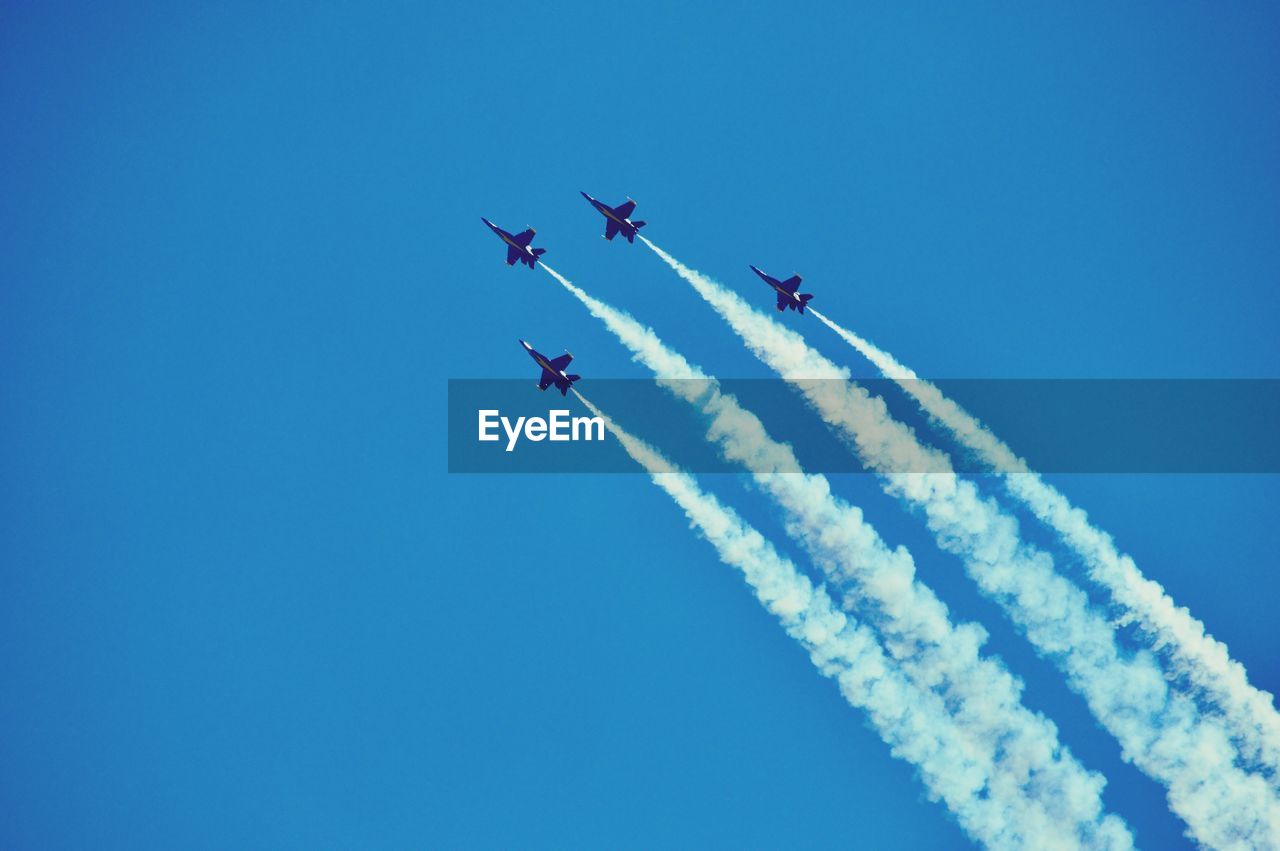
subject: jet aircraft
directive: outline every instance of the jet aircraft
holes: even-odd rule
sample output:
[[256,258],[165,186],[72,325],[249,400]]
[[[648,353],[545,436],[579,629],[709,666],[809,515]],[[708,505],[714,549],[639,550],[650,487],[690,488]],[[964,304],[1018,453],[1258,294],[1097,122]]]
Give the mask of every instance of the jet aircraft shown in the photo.
[[536,350],[527,342],[520,340],[521,344],[537,364],[543,369],[538,385],[539,389],[544,391],[553,384],[559,389],[562,395],[566,395],[571,385],[581,378],[578,374],[566,374],[563,370],[571,363],[573,356],[568,352],[550,360]]
[[771,287],[777,292],[777,307],[779,311],[789,308],[803,314],[805,306],[813,298],[813,294],[799,294],[797,291],[802,279],[799,275],[794,275],[785,281],[781,282],[751,264],[750,268]]
[[611,241],[619,232],[633,245],[636,234],[647,222],[641,221],[632,222],[629,218],[636,206],[635,202],[629,198],[622,204],[616,207],[612,207],[584,192],[580,192],[606,219],[606,227],[604,238]]
[[530,243],[536,232],[533,228],[527,228],[524,232],[515,235],[511,234],[482,217],[482,221],[507,244],[507,266],[513,265],[517,260],[532,269],[540,257],[547,250],[543,248],[531,248]]

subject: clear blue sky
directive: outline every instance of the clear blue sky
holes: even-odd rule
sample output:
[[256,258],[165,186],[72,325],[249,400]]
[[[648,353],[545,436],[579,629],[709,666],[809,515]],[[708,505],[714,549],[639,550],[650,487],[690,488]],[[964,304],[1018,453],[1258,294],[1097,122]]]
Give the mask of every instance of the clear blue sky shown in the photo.
[[[745,264],[803,274],[820,307],[929,376],[1277,377],[1280,264],[1280,14],[1267,5],[1106,4],[855,7],[851,5],[567,4],[288,5],[7,4],[0,15],[0,387],[5,403],[0,421],[0,845],[10,848],[656,846],[957,847],[967,840],[918,785],[644,477],[463,477],[445,473],[445,379],[533,376],[516,339],[574,353],[584,378],[643,376],[613,339],[543,273],[508,267],[480,215],[512,228],[534,225],[556,269],[644,320],[695,361],[725,377],[767,374],[693,294],[641,246],[600,240],[601,220],[576,193],[637,200],[652,237],[683,260],[744,291],[756,287]],[[1280,690],[1275,478],[1083,476],[1056,480],[1224,641],[1264,689]],[[1081,760],[1109,776],[1106,801],[1151,849],[1182,842],[1157,786],[1128,766],[1071,693],[905,512],[862,476],[837,481],[893,544],[903,543],[957,616],[976,619]],[[725,476],[708,484],[781,541],[763,500]],[[788,314],[823,350],[865,374],[868,369],[813,323]]]

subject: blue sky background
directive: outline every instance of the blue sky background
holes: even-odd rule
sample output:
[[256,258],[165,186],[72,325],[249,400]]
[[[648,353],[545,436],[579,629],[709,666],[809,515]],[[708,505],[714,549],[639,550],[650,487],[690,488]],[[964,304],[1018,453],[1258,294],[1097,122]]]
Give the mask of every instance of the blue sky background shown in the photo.
[[[680,518],[644,477],[447,476],[443,422],[446,378],[533,376],[516,338],[575,353],[584,378],[644,376],[609,335],[541,271],[510,269],[479,215],[514,229],[531,223],[557,270],[645,321],[698,364],[727,377],[767,375],[702,303],[643,247],[600,240],[602,221],[576,193],[636,198],[650,236],[685,262],[767,302],[745,264],[804,275],[821,308],[927,375],[963,377],[1278,377],[1276,286],[1280,279],[1280,20],[1274,7],[1158,4],[867,8],[586,3],[549,5],[287,5],[7,4],[0,13],[0,388],[6,401],[0,421],[0,845],[11,848],[559,846],[964,846],[963,835]],[[1055,480],[1231,649],[1260,687],[1280,690],[1275,477],[1075,476]],[[958,617],[982,620],[996,652],[1027,682],[1026,703],[1049,714],[1080,758],[1109,777],[1106,801],[1151,849],[1183,841],[1158,787],[1130,767],[1060,680],[872,478],[838,479],[891,543],[903,543]],[[731,476],[707,482],[789,551],[768,506]],[[866,375],[868,369],[814,322],[788,314],[822,350]]]

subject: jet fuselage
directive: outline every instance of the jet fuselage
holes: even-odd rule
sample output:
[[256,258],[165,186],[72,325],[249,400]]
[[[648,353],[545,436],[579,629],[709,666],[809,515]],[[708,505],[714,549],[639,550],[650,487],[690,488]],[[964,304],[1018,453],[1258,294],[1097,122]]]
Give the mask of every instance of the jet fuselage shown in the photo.
[[538,385],[539,389],[544,391],[553,384],[565,396],[572,384],[579,380],[580,376],[566,373],[565,369],[573,359],[573,355],[567,352],[559,357],[549,359],[540,353],[524,340],[519,340],[521,344],[542,371]]
[[797,294],[793,292],[789,292],[779,284],[776,282],[770,282],[771,287],[781,296],[789,299],[798,303],[800,300]]
[[520,341],[532,358],[540,367],[556,376],[567,380],[567,376],[564,371],[553,367],[543,355],[535,350],[526,342]]
[[752,264],[749,268],[753,271],[774,290],[777,296],[777,306],[779,310],[790,308],[803,314],[808,301],[814,297],[810,294],[802,294],[798,292],[801,279],[799,275],[794,275],[786,281],[782,282],[764,272]]
[[508,265],[513,265],[516,260],[533,268],[544,249],[533,249],[530,244],[535,231],[530,227],[518,237],[508,232],[483,217],[482,222],[492,230],[508,247]]
[[632,221],[629,216],[635,208],[635,202],[629,199],[617,208],[612,207],[580,190],[581,195],[599,212],[604,215],[607,221],[605,239],[610,240],[618,233],[632,243],[637,233],[646,223],[642,221]]

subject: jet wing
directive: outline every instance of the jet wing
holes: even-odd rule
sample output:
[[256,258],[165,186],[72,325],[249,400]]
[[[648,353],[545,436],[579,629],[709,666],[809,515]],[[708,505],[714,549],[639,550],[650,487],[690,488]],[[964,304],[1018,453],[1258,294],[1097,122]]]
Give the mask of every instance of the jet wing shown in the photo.
[[792,293],[796,292],[801,283],[802,279],[800,275],[795,275],[780,284],[787,292]]
[[781,293],[777,293],[777,309],[780,311],[784,310],[792,303],[791,299]]
[[562,371],[570,364],[573,359],[573,355],[566,353],[556,358],[552,359],[549,363],[551,367],[557,370]]
[[516,247],[508,246],[506,263],[510,266],[514,264],[521,257],[521,252]]
[[618,223],[612,219],[608,219],[606,223],[606,230],[604,236],[605,240],[612,240],[616,236],[619,231]]
[[512,237],[513,241],[517,243],[520,247],[528,246],[535,234],[535,229],[529,228],[523,232]]
[[634,201],[627,199],[627,201],[613,209],[614,214],[620,218],[624,219],[628,218],[635,209],[636,205]]
[[555,374],[548,370],[543,369],[541,375],[538,386],[543,391],[554,382],[556,378]]

